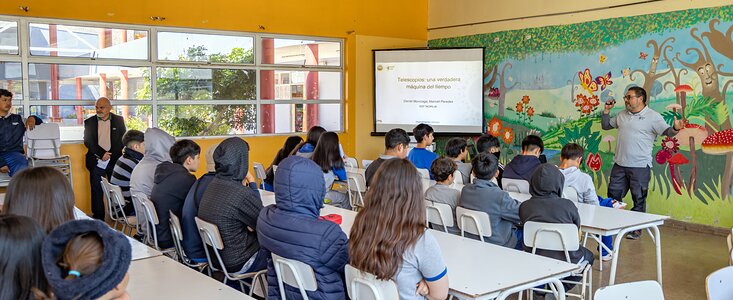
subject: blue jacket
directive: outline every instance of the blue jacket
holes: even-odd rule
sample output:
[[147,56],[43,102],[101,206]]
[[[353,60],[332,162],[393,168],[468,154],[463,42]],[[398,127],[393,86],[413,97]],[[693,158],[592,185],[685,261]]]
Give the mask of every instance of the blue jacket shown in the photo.
[[195,218],[198,213],[198,209],[205,190],[209,184],[215,177],[215,173],[210,172],[199,178],[191,187],[187,195],[183,206],[181,224],[183,236],[182,246],[187,256],[195,262],[205,262],[207,259],[199,233],[198,228],[195,223]]
[[533,173],[541,164],[540,160],[536,156],[530,155],[517,155],[505,166],[503,174],[502,173],[503,178],[520,179],[530,181]]
[[[257,224],[258,239],[262,250],[266,252],[268,260],[268,299],[281,299],[271,255],[273,252],[283,257],[300,261],[311,266],[315,273],[318,290],[308,293],[309,299],[346,299],[344,280],[344,267],[348,260],[347,237],[338,225],[332,222],[318,219],[325,194],[322,170],[311,160],[291,155],[280,163],[274,179],[276,203],[265,208],[260,212]],[[285,285],[287,299],[301,299],[300,294],[296,288]]]

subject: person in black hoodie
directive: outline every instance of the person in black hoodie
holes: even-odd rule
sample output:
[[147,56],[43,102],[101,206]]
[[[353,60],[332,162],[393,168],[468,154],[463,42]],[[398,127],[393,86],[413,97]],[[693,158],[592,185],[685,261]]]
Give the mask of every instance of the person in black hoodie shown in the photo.
[[[532,176],[530,182],[530,194],[533,196],[528,200],[522,203],[519,208],[519,216],[522,224],[529,221],[549,223],[575,224],[579,229],[581,225],[579,213],[577,208],[571,200],[566,199],[561,197],[565,178],[556,166],[549,164],[541,164],[535,171]],[[580,245],[578,250],[574,251],[569,251],[569,255],[571,262],[579,264],[586,260],[590,266],[594,261],[594,255],[590,250]],[[543,256],[565,261],[566,257],[563,251],[541,250],[537,249],[536,254]],[[565,283],[565,289],[570,290],[574,285]],[[569,280],[577,281],[580,278],[570,277]],[[528,252],[532,250],[525,245],[524,250]]]
[[159,225],[155,225],[158,241],[158,246],[162,248],[170,248],[174,245],[169,223],[170,211],[172,211],[178,218],[182,218],[182,209],[189,190],[196,180],[196,177],[190,172],[195,172],[199,166],[200,147],[195,142],[185,139],[175,143],[170,149],[169,153],[173,162],[166,161],[159,164],[156,168],[154,178],[154,183],[151,195],[151,200],[155,207],[159,221]]
[[[198,217],[217,226],[225,248],[220,252],[227,271],[243,273],[262,270],[267,267],[267,254],[261,252],[256,233],[258,216],[263,207],[253,176],[249,172],[248,145],[242,138],[232,137],[221,142],[214,152],[213,158],[216,166],[216,175],[204,192],[198,211]],[[247,178],[248,186],[244,185],[243,180]]]
[[529,182],[536,168],[542,164],[539,158],[544,149],[543,141],[540,137],[533,135],[529,135],[522,140],[522,154],[516,156],[505,166],[503,174],[502,173],[503,178],[516,179],[521,179]]

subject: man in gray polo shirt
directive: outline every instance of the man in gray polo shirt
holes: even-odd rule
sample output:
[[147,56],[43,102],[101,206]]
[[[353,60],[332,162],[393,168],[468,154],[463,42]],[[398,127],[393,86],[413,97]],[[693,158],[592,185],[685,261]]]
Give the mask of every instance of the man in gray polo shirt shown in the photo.
[[[632,211],[646,212],[646,200],[650,178],[650,170],[652,163],[652,150],[657,137],[661,135],[673,136],[684,127],[682,120],[674,119],[674,125],[670,127],[664,120],[660,114],[647,107],[647,93],[643,88],[634,86],[629,89],[624,97],[626,109],[622,111],[613,117],[608,116],[611,109],[616,102],[612,100],[606,103],[601,121],[602,129],[607,130],[618,128],[618,136],[614,159],[615,163],[611,172],[608,188],[608,196],[621,201],[630,189],[634,205]],[[638,230],[627,234],[628,239],[638,239],[642,232]]]

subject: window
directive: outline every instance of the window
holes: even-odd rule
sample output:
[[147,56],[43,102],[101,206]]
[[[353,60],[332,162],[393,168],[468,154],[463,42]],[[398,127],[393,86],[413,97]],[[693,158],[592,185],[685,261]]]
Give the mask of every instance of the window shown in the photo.
[[58,24],[29,23],[30,54],[36,56],[96,58],[137,59],[147,59],[148,47],[148,35],[146,31],[114,28],[75,26]]
[[158,60],[181,61],[210,62],[215,63],[250,64],[254,63],[253,48],[254,50],[254,41],[253,37],[225,35],[199,34],[174,32],[160,32],[158,35]]
[[83,121],[95,114],[94,103],[100,97],[108,97],[113,103],[114,113],[124,117],[128,129],[142,129],[158,127],[178,137],[215,136],[263,134],[284,134],[307,131],[310,126],[319,125],[336,132],[343,129],[343,41],[339,39],[263,35],[255,33],[200,30],[0,16],[0,88],[10,89],[14,94],[13,110],[21,114],[38,116],[47,121],[61,124],[62,140],[83,140]]
[[18,39],[17,22],[13,21],[6,21],[0,20],[0,54],[8,54],[15,55],[19,54],[18,45]]

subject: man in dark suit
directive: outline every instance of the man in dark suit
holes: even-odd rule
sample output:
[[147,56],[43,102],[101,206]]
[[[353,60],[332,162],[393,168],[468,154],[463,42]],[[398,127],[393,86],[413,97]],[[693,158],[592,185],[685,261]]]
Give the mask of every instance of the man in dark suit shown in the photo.
[[105,97],[101,97],[96,102],[96,115],[89,118],[84,121],[84,143],[88,150],[86,157],[86,166],[90,173],[91,199],[91,205],[94,219],[104,220],[105,216],[105,211],[101,183],[102,175],[108,179],[111,177],[116,161],[121,157],[123,147],[122,138],[126,131],[123,117],[110,113],[112,108],[110,100]]

